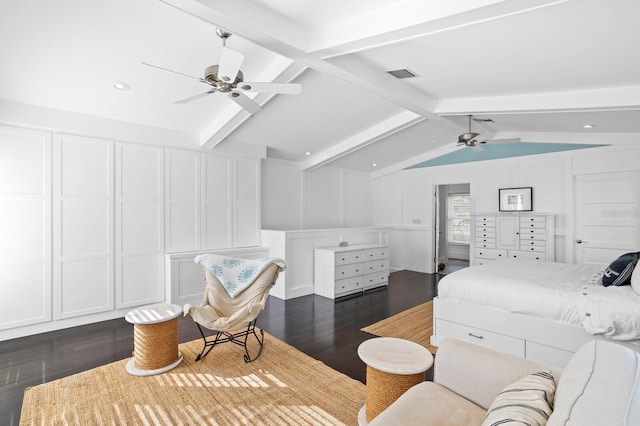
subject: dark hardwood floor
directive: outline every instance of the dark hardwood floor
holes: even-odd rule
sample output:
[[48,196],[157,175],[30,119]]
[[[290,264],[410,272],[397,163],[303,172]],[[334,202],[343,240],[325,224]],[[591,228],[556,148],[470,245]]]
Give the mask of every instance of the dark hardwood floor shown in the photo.
[[[306,296],[284,301],[270,296],[266,307],[258,319],[258,327],[335,369],[364,383],[366,367],[357,356],[357,348],[360,343],[373,336],[360,331],[361,328],[431,299],[435,296],[439,275],[400,271],[391,274],[389,286],[380,290],[375,290],[360,296],[337,301],[314,295]],[[18,425],[24,389],[112,362],[130,357],[133,349],[133,326],[122,318],[53,332],[0,342],[0,425]],[[190,317],[179,317],[179,342],[186,342],[200,337],[197,328]],[[269,350],[267,340],[265,350]]]

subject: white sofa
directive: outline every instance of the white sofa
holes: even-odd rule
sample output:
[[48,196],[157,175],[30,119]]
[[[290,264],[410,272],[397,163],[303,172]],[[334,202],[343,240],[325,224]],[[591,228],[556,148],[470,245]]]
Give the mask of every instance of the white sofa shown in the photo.
[[553,411],[548,420],[547,426],[567,425],[584,426],[640,425],[640,353],[630,346],[603,340],[592,340],[576,352],[562,371],[454,339],[446,339],[438,349],[434,367],[434,380],[421,383],[411,388],[390,406],[370,422],[368,426],[393,425],[481,425],[488,409],[501,390],[531,373],[539,371],[551,372],[557,385],[552,406]]

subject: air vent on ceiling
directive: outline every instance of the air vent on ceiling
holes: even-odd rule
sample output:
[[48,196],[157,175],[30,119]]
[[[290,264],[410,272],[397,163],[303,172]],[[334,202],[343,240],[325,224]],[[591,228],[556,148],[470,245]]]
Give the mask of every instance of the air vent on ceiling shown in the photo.
[[388,73],[399,79],[410,78],[416,77],[418,75],[414,73],[414,72],[410,70],[405,68],[406,69],[401,69],[389,71],[386,72]]

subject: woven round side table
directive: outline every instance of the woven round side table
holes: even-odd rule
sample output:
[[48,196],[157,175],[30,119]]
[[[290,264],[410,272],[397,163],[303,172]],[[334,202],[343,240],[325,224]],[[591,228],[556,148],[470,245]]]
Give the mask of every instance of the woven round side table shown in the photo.
[[174,368],[182,362],[183,356],[178,350],[178,318],[182,312],[182,308],[178,305],[166,304],[156,304],[141,307],[127,313],[125,319],[134,325],[134,350],[133,357],[126,365],[126,369],[130,374],[138,376],[147,376],[162,373]]
[[381,337],[367,340],[358,346],[358,354],[361,360],[367,365],[366,376],[366,402],[360,411],[358,418],[360,426],[366,425],[381,412],[391,404],[411,387],[425,380],[425,373],[433,364],[433,356],[426,348],[416,343],[404,339]]

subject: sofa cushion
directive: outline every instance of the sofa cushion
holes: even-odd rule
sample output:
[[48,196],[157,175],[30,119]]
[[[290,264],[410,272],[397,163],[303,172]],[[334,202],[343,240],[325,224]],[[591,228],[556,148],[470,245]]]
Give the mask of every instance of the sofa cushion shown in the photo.
[[565,426],[635,425],[640,424],[640,357],[637,351],[623,344],[602,340],[592,340],[577,351],[564,369],[557,386],[553,412],[549,419],[548,426],[567,425]]
[[528,424],[545,425],[552,411],[556,386],[553,374],[544,371],[530,374],[504,388],[493,401],[481,426],[492,426],[512,423],[517,424]]
[[463,398],[444,387],[430,381],[426,381],[412,387],[402,395],[390,406],[369,422],[369,426],[394,425],[422,425],[426,426],[445,425],[449,426],[468,425],[480,425],[485,415],[486,411],[477,405]]

